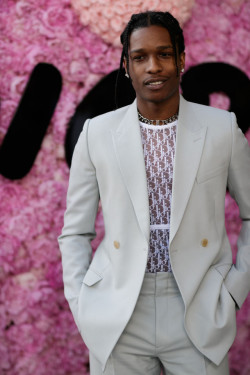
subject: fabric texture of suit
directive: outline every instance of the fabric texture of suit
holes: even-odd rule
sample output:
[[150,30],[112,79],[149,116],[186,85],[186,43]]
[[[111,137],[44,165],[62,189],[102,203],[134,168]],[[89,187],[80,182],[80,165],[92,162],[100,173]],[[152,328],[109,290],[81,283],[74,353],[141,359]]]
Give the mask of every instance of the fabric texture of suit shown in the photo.
[[[238,127],[233,113],[188,102],[181,95],[176,140],[170,230],[170,256],[173,273],[181,293],[185,306],[184,322],[187,334],[197,349],[216,364],[220,363],[231,346],[236,333],[235,302],[240,308],[250,290],[250,212],[250,150],[246,139]],[[145,166],[136,106],[136,100],[133,104],[86,121],[75,149],[71,168],[64,227],[59,240],[62,257],[65,294],[77,325],[87,346],[104,367],[108,358],[131,316],[137,300],[144,277],[149,245],[149,207]],[[227,187],[239,206],[240,215],[243,220],[238,242],[237,264],[232,265],[232,253],[225,229],[225,196]],[[92,260],[91,240],[95,237],[95,219],[100,198],[101,199],[105,229],[105,235]]]

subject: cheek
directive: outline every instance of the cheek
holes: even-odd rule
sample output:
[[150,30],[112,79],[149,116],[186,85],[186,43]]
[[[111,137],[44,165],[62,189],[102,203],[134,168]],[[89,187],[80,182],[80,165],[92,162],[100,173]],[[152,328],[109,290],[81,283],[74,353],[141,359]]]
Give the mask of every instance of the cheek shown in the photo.
[[130,76],[132,83],[133,87],[135,88],[139,87],[139,80],[137,74],[135,74],[134,70],[132,73],[130,70]]
[[141,65],[137,65],[135,66],[132,64],[130,64],[129,67],[129,72],[131,79],[133,79],[134,82],[138,82],[138,84],[141,80],[142,82],[142,76],[143,74],[142,67]]
[[137,82],[131,77],[131,82],[134,90],[137,94],[139,91],[139,90]]

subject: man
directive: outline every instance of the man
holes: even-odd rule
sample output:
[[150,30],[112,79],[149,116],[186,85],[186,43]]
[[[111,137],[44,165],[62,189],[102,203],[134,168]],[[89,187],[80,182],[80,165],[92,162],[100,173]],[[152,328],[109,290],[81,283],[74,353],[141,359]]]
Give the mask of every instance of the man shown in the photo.
[[[227,353],[235,337],[235,309],[241,306],[249,291],[250,285],[250,156],[248,143],[237,126],[234,114],[185,101],[179,93],[180,72],[184,70],[185,58],[183,34],[177,20],[167,12],[147,12],[132,16],[121,37],[123,48],[121,62],[136,92],[136,101],[131,105],[86,121],[75,150],[71,169],[64,228],[59,239],[62,256],[65,293],[77,325],[90,352],[91,374],[142,375],[159,375],[162,368],[165,374],[224,375],[229,373]],[[238,203],[242,220],[242,229],[239,237],[237,263],[232,265],[232,255],[224,224],[224,201],[227,187]],[[94,226],[99,199],[101,199],[106,234],[91,261],[91,242],[95,235]]]

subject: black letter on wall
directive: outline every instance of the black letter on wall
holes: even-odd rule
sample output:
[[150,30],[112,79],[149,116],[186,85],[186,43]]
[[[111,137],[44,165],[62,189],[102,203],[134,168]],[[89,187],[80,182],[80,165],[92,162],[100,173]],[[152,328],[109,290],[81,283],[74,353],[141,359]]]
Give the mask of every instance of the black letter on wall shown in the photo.
[[61,74],[53,65],[45,63],[39,63],[34,69],[32,73],[16,112],[3,141],[0,150],[0,173],[4,176],[10,179],[19,179],[23,177],[30,171],[38,152],[57,103],[60,95],[62,84]]
[[211,62],[198,65],[190,68],[183,76],[181,86],[183,91],[183,95],[187,100],[202,104],[209,105],[209,94],[217,92],[223,92],[228,96],[231,102],[229,110],[236,114],[238,124],[244,133],[249,129],[249,114],[250,92],[250,81],[246,74],[239,69],[226,63],[215,63]]

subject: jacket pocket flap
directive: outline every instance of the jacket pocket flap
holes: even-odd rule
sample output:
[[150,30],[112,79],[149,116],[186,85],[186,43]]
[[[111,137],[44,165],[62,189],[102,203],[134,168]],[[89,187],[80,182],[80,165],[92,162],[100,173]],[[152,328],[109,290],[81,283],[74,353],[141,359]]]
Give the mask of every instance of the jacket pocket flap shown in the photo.
[[95,284],[102,279],[102,276],[93,271],[94,270],[89,269],[85,275],[84,280],[83,278],[83,283],[88,286],[91,286]]

